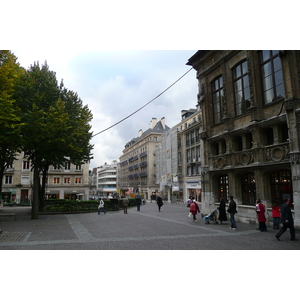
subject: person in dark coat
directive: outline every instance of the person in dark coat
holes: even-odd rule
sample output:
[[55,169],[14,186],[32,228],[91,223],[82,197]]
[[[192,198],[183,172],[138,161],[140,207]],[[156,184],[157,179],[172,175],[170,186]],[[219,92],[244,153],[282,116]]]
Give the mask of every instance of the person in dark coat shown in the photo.
[[160,210],[163,205],[163,201],[161,197],[159,195],[157,198],[157,203],[159,211],[160,213]]
[[126,213],[127,215],[128,211],[129,200],[126,198],[123,199],[123,206],[125,215]]
[[236,208],[236,204],[233,198],[233,196],[230,196],[229,205],[227,212],[230,214],[230,219],[231,225],[230,229],[235,230],[237,228],[235,220],[235,215],[237,212]]
[[219,212],[219,218],[220,224],[223,224],[224,221],[226,225],[227,224],[227,220],[226,207],[225,201],[223,197],[221,197],[220,200],[220,204],[218,208]]
[[280,241],[280,237],[289,227],[291,238],[291,240],[294,241],[299,240],[295,238],[295,234],[294,221],[292,215],[291,209],[289,204],[290,200],[288,199],[284,199],[284,203],[281,206],[281,211],[280,209],[282,226],[281,228],[277,234],[275,236],[279,242]]
[[142,202],[141,198],[138,196],[137,195],[136,200],[137,211],[140,211],[141,202]]

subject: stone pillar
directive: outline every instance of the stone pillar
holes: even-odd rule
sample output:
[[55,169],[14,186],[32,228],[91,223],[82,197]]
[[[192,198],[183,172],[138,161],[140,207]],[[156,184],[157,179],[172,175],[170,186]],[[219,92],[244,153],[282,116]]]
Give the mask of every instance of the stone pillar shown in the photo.
[[299,228],[300,228],[300,152],[296,153],[290,153],[291,169],[292,179],[293,195],[294,205],[294,209],[295,215],[294,213],[295,222],[295,226]]

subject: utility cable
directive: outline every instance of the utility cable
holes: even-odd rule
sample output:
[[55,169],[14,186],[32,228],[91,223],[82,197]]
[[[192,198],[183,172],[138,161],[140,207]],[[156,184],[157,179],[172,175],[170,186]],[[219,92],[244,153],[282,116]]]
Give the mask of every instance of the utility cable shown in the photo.
[[94,137],[110,129],[124,121],[129,118],[133,115],[137,113],[137,112],[141,110],[152,102],[158,98],[173,86],[185,76],[194,68],[192,67],[172,84],[162,92],[154,98],[138,109],[126,117],[116,123],[105,129],[93,135],[92,137]]

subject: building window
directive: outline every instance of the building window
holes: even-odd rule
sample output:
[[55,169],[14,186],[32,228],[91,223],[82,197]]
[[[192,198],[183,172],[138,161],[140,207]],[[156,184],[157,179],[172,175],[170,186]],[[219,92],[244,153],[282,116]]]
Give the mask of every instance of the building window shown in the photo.
[[252,133],[250,132],[246,133],[245,135],[246,149],[251,149],[253,146],[253,140]]
[[76,177],[75,180],[75,184],[81,184],[81,177]]
[[288,128],[286,123],[282,124],[281,123],[278,127],[279,142],[282,143],[288,142],[289,141],[289,137]]
[[68,170],[69,172],[70,168],[70,164],[71,166],[70,162],[66,162],[65,165],[65,170]]
[[71,182],[71,178],[69,177],[64,177],[64,184],[70,184]]
[[54,177],[53,180],[54,185],[55,184],[59,184],[60,182],[60,177]]
[[56,165],[56,163],[53,167],[54,170],[60,170],[61,169],[60,165]]
[[247,61],[245,61],[234,68],[233,71],[234,88],[235,110],[236,116],[240,115],[245,114],[250,106],[250,92],[249,85],[248,66]]
[[228,199],[228,176],[226,175],[222,176],[220,176],[218,182],[218,200],[223,197],[225,200]]
[[76,170],[79,171],[81,170],[81,165],[76,165]]
[[23,161],[23,170],[29,170],[30,166],[30,162],[28,161]]
[[21,180],[21,184],[24,185],[29,185],[29,181],[30,183],[29,179],[29,175],[22,175]]
[[271,127],[267,128],[266,128],[262,130],[262,143],[264,146],[273,145],[274,143],[274,137],[273,128]]
[[224,92],[223,81],[223,77],[221,76],[212,82],[212,90],[213,108],[214,120],[214,124],[217,124],[221,122],[223,118],[223,110]]
[[266,104],[268,104],[283,98],[284,96],[284,90],[282,70],[281,61],[279,57],[279,50],[265,50],[261,52],[261,60],[262,78],[263,82],[264,102]]
[[251,173],[244,174],[241,178],[241,182],[242,198],[242,204],[245,205],[255,205],[256,201],[256,191],[255,174],[251,172]]
[[237,136],[233,138],[233,145],[234,151],[242,151],[243,149],[243,141],[241,136]]
[[270,179],[271,183],[272,203],[276,202],[280,205],[283,204],[283,199],[287,198],[291,200],[292,203],[293,201],[293,192],[291,178],[291,171],[289,170],[282,170],[284,171],[280,171],[273,173],[272,172]]
[[5,176],[5,184],[12,184],[12,176]]

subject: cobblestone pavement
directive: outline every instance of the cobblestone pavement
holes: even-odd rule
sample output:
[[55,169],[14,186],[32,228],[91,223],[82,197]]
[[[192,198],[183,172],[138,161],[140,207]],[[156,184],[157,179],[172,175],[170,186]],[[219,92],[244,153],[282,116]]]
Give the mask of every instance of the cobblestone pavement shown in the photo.
[[[2,213],[9,212],[16,212],[16,221],[0,221],[0,228],[3,232],[0,236],[0,250],[90,250],[212,250],[300,250],[300,241],[291,242],[289,231],[283,235],[280,242],[276,240],[274,236],[277,231],[270,228],[267,233],[256,230],[257,226],[237,222],[238,229],[233,231],[226,225],[207,224],[207,226],[198,214],[198,222],[194,223],[188,216],[188,208],[183,204],[176,204],[166,203],[159,212],[155,203],[149,203],[142,205],[139,213],[134,206],[128,210],[128,214],[124,214],[123,211],[109,212],[105,215],[96,213],[51,215],[43,215],[37,220],[30,220],[30,207],[11,208],[1,207]],[[300,234],[297,232],[298,239]]]

